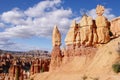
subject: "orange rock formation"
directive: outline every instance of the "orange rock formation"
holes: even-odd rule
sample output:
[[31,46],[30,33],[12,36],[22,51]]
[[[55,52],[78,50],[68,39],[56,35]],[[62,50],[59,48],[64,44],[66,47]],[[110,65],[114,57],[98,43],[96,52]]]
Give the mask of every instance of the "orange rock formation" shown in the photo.
[[[75,19],[74,21],[73,21],[67,34],[65,40],[66,47],[61,50],[60,48],[61,40],[61,36],[59,31],[57,27],[54,28],[53,33],[52,41],[53,43],[53,47],[51,55],[50,71],[52,72],[42,74],[40,75],[41,79],[42,80],[82,80],[82,78],[79,78],[86,75],[90,77],[89,78],[85,80],[90,80],[94,79],[96,80],[95,77],[100,78],[100,80],[119,80],[120,77],[118,75],[115,75],[111,68],[113,64],[114,63],[119,60],[118,59],[119,55],[117,53],[116,48],[118,45],[119,40],[120,42],[120,38],[113,40],[111,38],[110,32],[112,32],[112,36],[118,37],[120,34],[120,23],[119,25],[120,18],[113,19],[110,23],[104,15],[103,17],[104,9],[105,11],[104,6],[98,5],[97,4],[96,11],[97,16],[98,15],[94,21],[90,16],[84,15],[80,21],[80,23],[76,23]],[[36,80],[38,79],[39,75],[37,75]],[[91,78],[91,76],[93,77],[95,78]]]
[[53,49],[51,55],[51,60],[50,67],[50,71],[52,71],[59,67],[60,67],[62,59],[61,50],[60,51],[61,39],[61,35],[56,25],[53,30],[52,41],[53,45]]

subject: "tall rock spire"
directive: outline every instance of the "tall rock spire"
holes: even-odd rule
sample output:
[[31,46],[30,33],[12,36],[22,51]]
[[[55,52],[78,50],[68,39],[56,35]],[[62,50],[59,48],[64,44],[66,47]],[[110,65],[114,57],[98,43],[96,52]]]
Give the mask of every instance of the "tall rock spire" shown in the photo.
[[55,25],[53,30],[52,37],[52,43],[53,47],[56,46],[60,46],[61,44],[61,35],[56,25]]
[[75,43],[75,37],[76,33],[75,32],[77,28],[76,26],[76,22],[77,21],[73,20],[69,30],[66,36],[65,40],[65,44],[68,45],[74,45]]
[[105,10],[104,6],[100,5],[97,5],[96,10],[97,16],[95,22],[96,20],[97,31],[96,29],[98,38],[98,43],[106,43],[110,41],[109,29],[110,25],[108,25],[109,22],[105,16],[103,16],[104,10]]
[[60,48],[61,42],[61,35],[56,25],[55,24],[53,31],[52,38],[52,42],[53,48],[51,54],[51,58],[50,67],[50,71],[56,70],[59,66],[60,67],[62,60],[62,56]]

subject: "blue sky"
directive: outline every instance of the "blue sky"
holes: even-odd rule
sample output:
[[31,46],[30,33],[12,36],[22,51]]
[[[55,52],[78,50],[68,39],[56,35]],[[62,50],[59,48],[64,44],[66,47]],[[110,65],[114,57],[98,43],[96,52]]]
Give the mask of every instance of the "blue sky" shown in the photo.
[[110,20],[120,15],[120,8],[119,4],[120,2],[119,0],[113,1],[115,0],[0,0],[0,49],[9,50],[22,51],[38,49],[46,50],[51,51],[52,47],[51,40],[52,28],[53,30],[54,25],[57,25],[62,35],[62,46],[64,46],[64,39],[67,32],[72,21],[72,20],[76,20],[79,23],[80,20],[82,15],[85,13],[89,16],[91,16],[94,20],[96,16],[95,9],[98,3],[99,4],[104,5],[106,9],[104,15]]

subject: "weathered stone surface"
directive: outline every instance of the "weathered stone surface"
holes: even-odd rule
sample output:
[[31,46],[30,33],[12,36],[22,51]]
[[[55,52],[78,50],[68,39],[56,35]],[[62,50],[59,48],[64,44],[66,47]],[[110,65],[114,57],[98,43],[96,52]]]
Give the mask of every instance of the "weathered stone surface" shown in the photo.
[[83,47],[81,46],[80,48],[76,48],[75,51],[75,55],[78,56],[84,55],[95,54],[97,50],[97,48],[91,47]]
[[107,43],[110,39],[109,31],[109,27],[107,18],[102,15],[104,12],[104,7],[100,5],[98,5],[96,9],[96,12],[98,16],[96,18],[97,34],[98,36],[98,43]]
[[74,56],[75,55],[74,52],[75,48],[74,45],[67,45],[66,48],[66,52],[68,56]]
[[112,20],[111,20],[110,24],[111,22],[110,31],[112,32],[113,36],[117,37],[120,36],[120,17],[118,17],[116,18]]
[[[58,66],[59,68],[62,60],[62,57],[60,48],[61,40],[61,35],[58,29],[57,30],[57,26],[55,26],[53,32],[52,38],[53,48],[51,54],[51,58],[50,67],[50,71],[52,71],[56,69]],[[43,64],[43,66],[44,66],[44,65]]]
[[93,35],[92,39],[93,37],[92,44],[94,47],[97,43],[98,39],[96,28],[97,28],[95,22],[95,20],[92,21],[94,22],[93,29]]
[[77,31],[76,42],[76,47],[80,47],[81,43],[80,45],[80,29],[78,33]]
[[36,59],[34,62],[34,66],[33,64],[34,68],[34,73],[39,73],[40,72],[39,65],[39,59]]
[[[7,54],[4,54],[4,58],[0,58],[0,78],[3,77],[4,79],[5,80],[16,80],[14,79],[19,80],[24,80],[29,79],[30,75],[34,75],[36,73],[40,73],[41,69],[41,65],[43,64],[40,63],[40,59],[42,59],[44,65],[43,67],[43,71],[42,72],[50,70],[48,69],[49,67],[49,62],[51,61],[47,61],[51,59],[44,57],[44,61],[42,56],[42,58],[41,57],[37,58],[33,58],[29,57],[28,59],[28,57],[26,58],[22,56],[22,57],[20,56],[19,55],[17,56],[13,56],[13,58],[9,58],[11,57]],[[19,56],[19,59],[18,60],[18,56]],[[9,57],[6,57],[7,56]]]
[[76,34],[77,26],[76,21],[74,19],[67,34],[65,40],[65,44],[67,45],[71,45],[71,44],[75,45],[75,40],[77,33]]
[[100,5],[97,5],[96,9],[96,13],[98,16],[102,16],[104,12],[104,6]]
[[[120,38],[116,39],[113,40],[115,41],[110,41],[108,44],[107,42],[110,40],[109,29],[109,27],[111,31],[115,36],[119,35],[119,20],[112,20],[111,23],[111,27],[108,26],[110,26],[109,22],[105,16],[103,16],[104,11],[104,7],[100,5],[98,5],[96,9],[97,16],[96,20],[92,20],[92,18],[87,16],[88,15],[84,15],[78,25],[74,20],[69,30],[65,39],[65,43],[66,45],[64,49],[60,50],[60,45],[55,45],[53,48],[51,56],[50,71],[52,71],[54,72],[49,72],[46,78],[46,74],[40,75],[42,79],[43,80],[50,78],[49,79],[49,80],[53,80],[54,75],[56,75],[54,79],[64,80],[67,79],[75,80],[80,79],[82,80],[83,78],[83,77],[87,75],[88,79],[89,80],[96,79],[99,77],[100,80],[105,80],[108,78],[105,79],[106,75],[106,74],[111,77],[111,75],[113,76],[117,75],[118,76],[120,74],[114,74],[111,67],[112,66],[114,62],[116,62],[119,57],[118,53],[117,55],[116,47],[119,44]],[[109,78],[107,79],[114,80],[114,79],[116,80],[115,77],[113,78]],[[36,80],[39,79],[39,75],[37,79],[36,77]],[[103,43],[107,43],[107,44],[101,44]],[[114,46],[115,48],[113,48]],[[115,52],[116,54],[114,54]],[[53,71],[54,69],[55,71]],[[117,79],[119,80],[119,78]],[[42,77],[43,76],[45,77]]]
[[93,26],[93,22],[92,18],[87,16],[88,15],[83,15],[83,16],[80,22],[80,33],[81,45],[85,45],[88,46],[92,45],[92,36],[93,36],[92,32]]
[[13,65],[11,65],[9,69],[9,75],[12,79],[11,80],[15,77],[15,66]]
[[62,57],[61,53],[60,46],[54,46],[52,50],[51,57],[50,67],[50,71],[56,70],[59,66],[60,67],[62,61]]
[[42,63],[42,67],[44,68],[44,72],[47,71],[49,71],[49,60],[44,60],[44,63]]
[[33,75],[34,73],[34,65],[32,63],[30,70],[30,75]]
[[55,25],[53,30],[52,39],[52,43],[53,47],[57,45],[60,46],[61,44],[61,35],[56,25]]

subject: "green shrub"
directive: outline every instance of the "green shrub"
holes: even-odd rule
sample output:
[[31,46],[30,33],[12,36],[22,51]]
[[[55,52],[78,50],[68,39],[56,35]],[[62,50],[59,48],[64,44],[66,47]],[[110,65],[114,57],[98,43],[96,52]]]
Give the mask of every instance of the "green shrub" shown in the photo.
[[115,73],[119,73],[120,71],[120,63],[116,63],[112,65],[113,70]]

